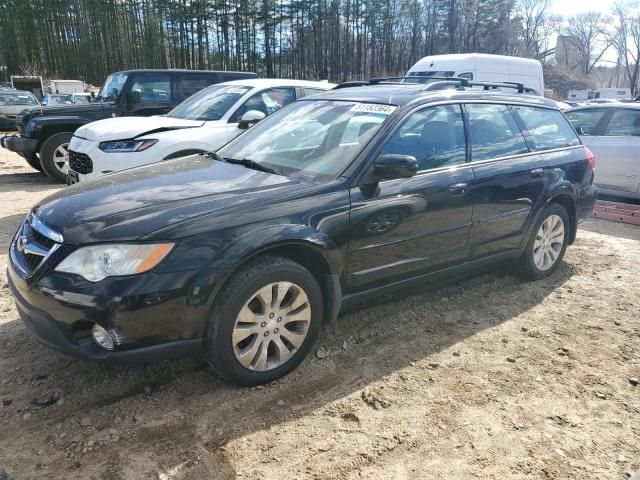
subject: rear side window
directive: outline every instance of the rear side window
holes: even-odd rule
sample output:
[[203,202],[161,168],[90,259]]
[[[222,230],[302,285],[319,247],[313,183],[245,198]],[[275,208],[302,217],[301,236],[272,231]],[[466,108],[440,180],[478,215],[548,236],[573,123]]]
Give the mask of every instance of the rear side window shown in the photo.
[[525,153],[529,151],[522,133],[507,105],[487,104],[467,104],[465,107],[468,119],[471,144],[472,161],[477,161]]
[[206,87],[211,85],[215,83],[215,79],[211,76],[182,76],[181,79],[182,93],[183,99],[187,98]]
[[603,109],[598,110],[594,109],[592,110],[580,110],[568,112],[565,115],[576,130],[581,135],[593,135],[595,128],[603,117],[605,113]]
[[324,90],[315,88],[308,88],[304,87],[303,90],[304,96],[307,96],[316,94],[324,92]]
[[604,133],[605,136],[640,136],[640,110],[616,110],[609,121]]
[[131,89],[132,92],[140,92],[141,103],[147,103],[168,102],[173,100],[170,77],[168,75],[154,74],[138,75]]
[[538,151],[579,145],[580,141],[573,130],[568,123],[564,116],[560,111],[541,108],[517,106],[514,109],[522,121],[526,130],[526,135],[532,150]]

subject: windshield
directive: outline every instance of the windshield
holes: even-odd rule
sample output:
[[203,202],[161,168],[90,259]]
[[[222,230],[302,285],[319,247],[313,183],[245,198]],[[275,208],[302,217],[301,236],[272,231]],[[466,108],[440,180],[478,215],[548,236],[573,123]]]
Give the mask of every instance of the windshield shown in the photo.
[[[440,80],[437,77],[443,78],[448,77],[446,78],[453,77],[455,73],[454,71],[414,71],[408,73],[406,77],[402,79],[402,83],[418,83],[423,84],[430,83]],[[423,77],[436,77],[436,78],[431,79]],[[417,78],[410,78],[415,77]]]
[[97,101],[111,101],[116,100],[118,96],[121,92],[124,85],[127,79],[127,73],[122,72],[109,75],[99,93],[97,97]]
[[209,121],[220,120],[235,103],[246,93],[252,88],[247,86],[227,85],[214,85],[198,92],[187,99],[170,111],[167,116],[175,118],[194,120]]
[[396,106],[342,101],[310,100],[302,100],[282,109],[271,115],[218,151],[219,155],[225,158],[240,160],[251,160],[286,176],[308,178],[315,180],[330,180],[339,176],[349,165],[379,129],[383,122],[396,110]]
[[6,92],[0,91],[0,106],[10,106],[33,105],[38,105],[38,101],[32,94],[24,92]]
[[49,105],[60,104],[64,104],[65,101],[69,100],[69,96],[68,95],[48,94],[43,98],[43,103]]

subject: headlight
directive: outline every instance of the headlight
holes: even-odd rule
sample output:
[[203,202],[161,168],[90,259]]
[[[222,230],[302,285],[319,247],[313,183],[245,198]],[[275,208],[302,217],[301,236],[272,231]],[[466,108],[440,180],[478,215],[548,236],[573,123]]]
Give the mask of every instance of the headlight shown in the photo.
[[101,142],[98,146],[99,149],[106,153],[140,152],[149,148],[159,141],[155,139],[147,139],[145,140],[133,140],[113,141]]
[[174,243],[164,243],[162,244],[108,244],[83,247],[75,251],[62,261],[55,269],[57,271],[77,274],[92,282],[97,282],[109,276],[116,276],[131,275],[148,271],[157,265],[162,259],[166,257],[173,247]]

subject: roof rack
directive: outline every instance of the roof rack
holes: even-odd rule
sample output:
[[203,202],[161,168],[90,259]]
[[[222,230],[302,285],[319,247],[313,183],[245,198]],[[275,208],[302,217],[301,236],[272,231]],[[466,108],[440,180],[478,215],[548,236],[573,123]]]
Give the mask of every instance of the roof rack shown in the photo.
[[483,87],[484,91],[506,88],[515,89],[519,93],[536,93],[533,89],[526,87],[522,83],[505,81],[506,82],[490,82],[472,81],[465,78],[455,77],[441,77],[422,75],[412,75],[410,76],[386,77],[379,77],[368,80],[361,80],[345,82],[337,85],[334,89],[338,89],[363,86],[387,84],[400,85],[415,85],[418,83],[402,80],[409,80],[425,78],[431,80],[438,80],[433,84],[424,86],[424,90],[437,90],[438,85],[441,89],[448,86],[452,83],[456,83],[461,90],[470,87]]

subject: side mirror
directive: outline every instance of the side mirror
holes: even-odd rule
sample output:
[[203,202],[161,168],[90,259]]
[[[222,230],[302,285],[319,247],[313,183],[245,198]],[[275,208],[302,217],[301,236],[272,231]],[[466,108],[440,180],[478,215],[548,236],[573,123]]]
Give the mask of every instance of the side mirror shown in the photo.
[[127,97],[129,104],[133,104],[140,103],[141,101],[141,92],[137,90],[129,93]]
[[248,129],[250,125],[254,124],[260,121],[267,116],[262,112],[257,110],[249,110],[242,115],[238,124],[238,128],[243,129]]
[[414,176],[418,171],[418,163],[415,157],[409,155],[397,154],[384,154],[377,157],[374,163],[374,171],[379,177],[384,179],[407,178]]
[[71,105],[72,103],[73,102],[69,100],[65,100],[64,103],[66,105]]
[[579,126],[577,129],[578,134],[581,135],[591,135],[592,131],[592,128],[585,126]]

